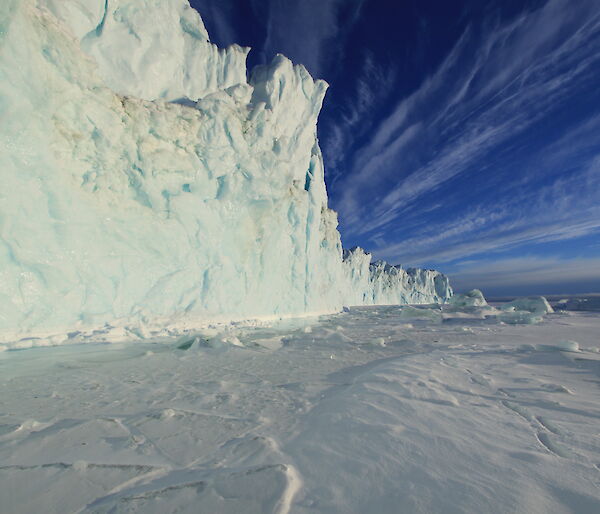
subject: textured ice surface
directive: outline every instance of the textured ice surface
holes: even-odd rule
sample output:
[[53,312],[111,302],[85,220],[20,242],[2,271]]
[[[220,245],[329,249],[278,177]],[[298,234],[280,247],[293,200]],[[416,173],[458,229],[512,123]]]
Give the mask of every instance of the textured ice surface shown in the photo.
[[[600,367],[600,317],[591,313],[548,314],[539,325],[505,325],[464,318],[451,323],[422,319],[408,325],[398,315],[415,307],[371,306],[310,320],[297,318],[268,326],[196,333],[188,350],[180,348],[180,339],[107,345],[90,344],[0,353],[0,512],[24,514],[106,513],[365,514],[507,514],[598,514],[600,510],[600,460],[598,383]],[[568,339],[579,341],[580,352],[564,352]]]
[[150,336],[156,327],[197,325],[207,322],[337,311],[349,304],[444,302],[452,294],[447,278],[432,270],[405,270],[380,263],[370,267],[370,256],[357,249],[343,257],[335,212],[328,209],[321,154],[316,137],[316,121],[327,86],[282,56],[254,70],[246,80],[245,50],[235,46],[221,51],[210,43],[201,19],[184,0],[4,0],[0,6],[0,253],[0,340],[19,340],[22,347],[60,343],[62,333],[75,340],[83,332],[121,339]]

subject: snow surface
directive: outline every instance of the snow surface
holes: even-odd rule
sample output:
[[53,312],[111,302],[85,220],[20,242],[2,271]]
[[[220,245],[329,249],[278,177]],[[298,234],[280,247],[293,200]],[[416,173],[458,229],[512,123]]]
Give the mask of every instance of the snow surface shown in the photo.
[[446,277],[431,270],[406,270],[381,263],[370,266],[370,256],[358,248],[343,255],[336,214],[328,208],[322,158],[315,127],[327,85],[281,55],[246,78],[246,50],[236,46],[223,50],[210,43],[201,18],[184,0],[3,0],[0,6],[0,253],[0,341],[23,347],[73,342],[73,336],[120,332],[125,339],[163,329],[178,329],[221,321],[291,316],[340,311],[344,305],[444,302],[453,294]]
[[537,325],[507,325],[488,312],[507,312],[490,306],[358,306],[340,314],[245,327],[233,326],[143,342],[106,344],[93,343],[0,353],[0,511],[9,513],[130,512],[309,513],[462,513],[595,514],[600,511],[600,453],[598,387],[600,379],[600,316],[591,312],[546,313]]

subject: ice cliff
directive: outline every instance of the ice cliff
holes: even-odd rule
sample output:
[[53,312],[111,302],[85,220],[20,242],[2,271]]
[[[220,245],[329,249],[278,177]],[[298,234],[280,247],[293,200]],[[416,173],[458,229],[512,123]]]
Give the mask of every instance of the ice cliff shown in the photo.
[[357,248],[343,256],[336,216],[327,206],[323,161],[316,136],[316,123],[327,85],[280,55],[270,65],[256,68],[247,80],[245,60],[248,49],[235,46],[221,50],[211,43],[200,16],[183,0],[2,0],[0,12],[0,340],[116,324],[135,326],[202,322],[338,311],[343,305],[445,302],[452,293],[447,278],[435,271],[403,269],[370,262],[370,255]]

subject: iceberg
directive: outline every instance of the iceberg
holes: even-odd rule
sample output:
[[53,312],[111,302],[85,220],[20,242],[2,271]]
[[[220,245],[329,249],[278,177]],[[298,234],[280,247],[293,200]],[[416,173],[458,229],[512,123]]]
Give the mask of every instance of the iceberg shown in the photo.
[[496,318],[500,321],[509,324],[535,324],[541,322],[546,314],[554,313],[554,310],[548,302],[546,298],[542,296],[531,296],[518,298],[505,304],[500,307],[500,312]]
[[488,305],[488,304],[482,292],[478,289],[474,289],[465,293],[456,294],[450,298],[448,303],[453,306],[458,308],[471,307],[483,307]]
[[124,327],[144,336],[148,327],[175,327],[236,320],[338,312],[346,305],[446,302],[453,295],[447,277],[436,271],[411,269],[371,262],[371,256],[359,248],[343,253],[336,213],[328,207],[323,160],[316,134],[317,120],[327,85],[281,55],[247,75],[245,47],[220,49],[211,43],[199,14],[184,0],[4,0],[0,8],[0,271],[0,341],[100,330],[104,327]]
[[553,313],[554,310],[544,296],[530,296],[526,297],[518,298],[502,306],[502,310],[509,312],[521,311],[525,312],[542,314]]

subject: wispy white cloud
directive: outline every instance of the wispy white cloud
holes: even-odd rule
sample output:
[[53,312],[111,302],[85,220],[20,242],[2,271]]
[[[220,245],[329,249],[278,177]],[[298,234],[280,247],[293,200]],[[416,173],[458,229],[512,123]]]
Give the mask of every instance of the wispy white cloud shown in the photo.
[[346,36],[358,18],[365,0],[304,0],[300,2],[292,0],[251,0],[258,17],[265,19],[265,38],[262,48],[266,55],[282,53],[291,58],[296,62],[305,66],[314,77],[323,78],[328,67],[337,66],[343,55]]
[[[554,240],[593,232],[600,228],[599,194],[600,182],[597,161],[582,163],[596,144],[600,121],[595,118],[549,145],[539,153],[539,168],[515,170],[516,178],[500,186],[505,194],[505,206],[482,205],[476,212],[458,217],[447,211],[442,220],[437,220],[431,234],[426,227],[416,233],[420,223],[413,213],[424,213],[416,202],[476,167],[485,167],[485,157],[548,116],[564,100],[572,97],[583,82],[599,75],[593,73],[600,64],[600,12],[595,1],[549,0],[543,7],[502,25],[492,25],[481,38],[473,27],[467,29],[438,68],[415,92],[403,99],[380,125],[366,144],[352,155],[353,166],[338,187],[343,191],[336,206],[341,212],[344,229],[354,237],[372,235],[377,242],[376,255],[411,263],[454,258],[481,251],[504,248],[529,241]],[[566,180],[559,179],[560,161],[568,157],[583,167]],[[544,176],[548,179],[543,187],[527,188],[522,186]],[[403,239],[396,226],[404,225],[404,234],[412,230],[414,236]],[[575,145],[583,151],[575,154]]]
[[[596,0],[547,0],[542,7],[501,23],[494,19],[467,28],[432,74],[411,93],[397,102],[389,114],[374,126],[377,109],[382,107],[400,81],[399,68],[364,50],[354,78],[354,92],[345,103],[337,105],[337,120],[329,116],[323,141],[328,181],[341,216],[345,236],[365,239],[376,257],[407,264],[442,263],[486,252],[495,252],[530,243],[566,240],[600,231],[600,157],[598,149],[600,118],[597,107],[590,106],[591,117],[563,134],[555,133],[554,140],[529,152],[529,159],[516,161],[514,172],[497,174],[492,153],[542,120],[552,121],[552,111],[564,101],[578,94],[581,85],[597,79],[600,62],[600,11]],[[282,52],[305,64],[315,76],[343,60],[348,35],[364,6],[364,0],[250,0],[254,15],[265,35],[264,54]],[[460,190],[449,183],[476,175],[486,175],[485,187],[496,187],[498,202],[480,201],[473,195],[463,203]],[[236,38],[231,21],[236,3],[217,0],[197,0],[218,7],[202,13],[212,18],[221,38]],[[527,146],[527,137],[512,144]]]
[[[440,156],[424,167],[410,174],[409,178],[415,183],[424,179],[430,182],[422,190],[427,190],[440,181],[446,170],[450,164],[461,164],[464,169],[465,158],[480,150],[483,142],[490,146],[498,143],[499,138],[530,124],[532,112],[538,117],[543,114],[533,102],[543,105],[551,102],[547,95],[559,90],[599,59],[598,52],[590,52],[582,46],[586,38],[596,34],[600,25],[599,15],[587,23],[553,51],[541,57],[536,51],[548,45],[546,33],[555,34],[558,30],[530,32],[531,25],[540,25],[540,19],[548,18],[546,11],[556,12],[556,3],[566,6],[566,2],[548,2],[545,8],[523,17],[518,22],[498,29],[489,36],[482,49],[477,51],[466,81],[462,83],[452,83],[458,61],[464,58],[470,31],[465,33],[433,76],[426,80],[416,92],[402,101],[390,116],[380,125],[370,144],[357,153],[355,174],[348,181],[354,181],[355,177],[372,179],[374,172],[394,173],[394,168],[384,169],[371,162],[403,131],[405,126],[423,115],[422,104],[441,102],[436,97],[442,87],[455,93],[447,103],[442,98],[443,111],[427,121],[436,126],[443,123],[467,123],[464,130],[446,146],[450,147]],[[474,96],[460,106],[459,112],[449,113],[471,89]],[[478,89],[473,88],[473,78],[480,74]],[[592,53],[584,60],[574,53]],[[409,198],[419,191],[406,194]],[[579,60],[579,67],[571,66]],[[518,63],[506,67],[505,63]],[[511,38],[517,41],[510,45]],[[429,178],[433,170],[435,177]]]
[[391,114],[381,121],[369,142],[355,154],[355,164],[352,176],[352,182],[362,182],[373,179],[373,172],[380,172],[381,168],[370,164],[373,157],[378,155],[397,138],[402,136],[407,125],[413,124],[421,119],[421,109],[429,100],[435,94],[447,86],[447,75],[456,70],[456,66],[465,49],[471,31],[467,29],[434,74],[426,79],[419,89],[400,101]]
[[354,94],[347,102],[340,107],[335,123],[330,123],[327,129],[328,137],[322,142],[326,159],[328,182],[333,185],[345,173],[346,169],[340,169],[340,164],[353,146],[356,140],[361,137],[370,129],[373,122],[373,110],[384,101],[394,85],[397,74],[396,68],[392,65],[384,67],[376,61],[374,57],[369,51],[365,51],[361,69],[358,71],[354,86]]
[[[466,256],[485,252],[503,250],[526,243],[536,242],[540,243],[572,239],[600,231],[600,153],[581,165],[581,170],[576,177],[559,177],[548,185],[534,189],[523,188],[516,192],[502,205],[478,207],[468,214],[455,217],[446,222],[441,222],[429,227],[423,227],[417,235],[389,244],[380,244],[373,250],[376,257],[398,262],[417,264],[430,261],[445,262]],[[589,145],[589,137],[595,138],[600,128],[600,115],[592,126],[588,120],[581,125],[589,128],[594,127],[587,138],[583,138],[577,143],[573,142],[569,153],[562,147],[560,151],[561,159],[575,159],[580,148]]]
[[567,290],[575,285],[581,292],[594,292],[600,284],[600,258],[563,258],[555,256],[542,257],[534,256],[494,260],[490,259],[465,262],[450,272],[451,281],[455,290],[467,290],[473,288],[479,288],[492,294],[500,290],[528,289],[540,293],[571,292]]

